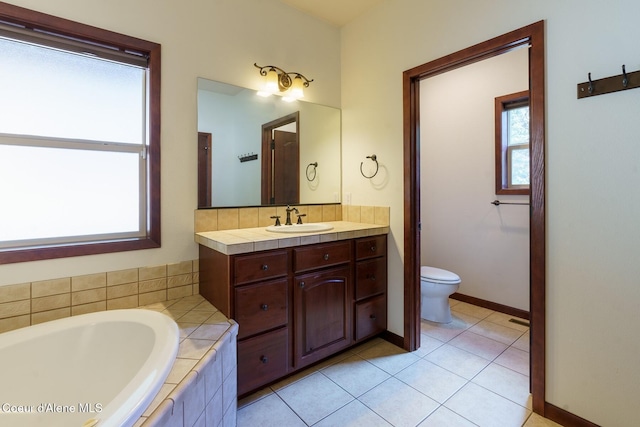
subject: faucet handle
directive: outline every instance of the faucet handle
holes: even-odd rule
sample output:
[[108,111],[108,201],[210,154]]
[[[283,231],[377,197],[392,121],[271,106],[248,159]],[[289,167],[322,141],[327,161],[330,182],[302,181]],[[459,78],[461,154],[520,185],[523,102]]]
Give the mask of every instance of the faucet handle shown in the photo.
[[297,224],[303,224],[302,220],[303,219],[301,218],[306,216],[306,214],[297,214]]
[[280,220],[280,216],[272,216],[269,218],[277,220],[275,222],[275,226],[281,226]]

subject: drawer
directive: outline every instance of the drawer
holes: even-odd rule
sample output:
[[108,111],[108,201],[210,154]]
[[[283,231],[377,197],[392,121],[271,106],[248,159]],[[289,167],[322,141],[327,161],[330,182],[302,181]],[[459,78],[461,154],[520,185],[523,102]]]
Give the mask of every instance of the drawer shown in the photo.
[[387,316],[386,295],[381,295],[356,304],[355,333],[355,337],[356,341],[366,338],[386,330],[387,324]]
[[386,243],[387,241],[387,235],[381,235],[379,236],[374,236],[367,238],[358,239],[356,242],[356,260],[364,259],[386,255],[387,251]]
[[262,386],[283,376],[287,373],[289,363],[288,328],[283,328],[278,330],[241,341],[238,342],[238,395],[242,395]]
[[235,288],[235,319],[239,325],[238,339],[239,339],[282,326],[286,325],[288,321],[288,299],[287,286],[288,280],[284,278],[274,281],[244,286]]
[[358,300],[381,293],[386,292],[387,284],[387,257],[382,257],[356,263],[356,279],[355,290],[356,300]]
[[288,256],[286,251],[260,253],[249,255],[239,256],[235,258],[234,263],[235,285],[282,276],[287,274]]
[[320,245],[314,245],[307,247],[302,247],[294,249],[294,271],[298,272],[342,264],[347,263],[351,261],[351,241],[342,241]]

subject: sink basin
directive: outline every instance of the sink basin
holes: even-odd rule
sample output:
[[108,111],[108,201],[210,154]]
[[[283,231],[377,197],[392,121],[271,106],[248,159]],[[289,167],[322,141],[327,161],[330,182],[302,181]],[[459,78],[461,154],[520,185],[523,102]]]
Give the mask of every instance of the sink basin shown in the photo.
[[333,229],[333,226],[323,223],[309,223],[305,224],[298,224],[288,225],[274,226],[274,225],[266,227],[266,230],[270,232],[281,233],[308,233],[325,231]]

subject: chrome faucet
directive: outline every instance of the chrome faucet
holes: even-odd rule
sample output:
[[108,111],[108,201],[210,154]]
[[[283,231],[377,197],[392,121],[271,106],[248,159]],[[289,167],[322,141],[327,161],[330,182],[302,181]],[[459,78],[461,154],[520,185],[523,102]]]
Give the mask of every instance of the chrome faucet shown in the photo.
[[290,213],[293,211],[297,214],[299,213],[298,209],[294,207],[295,208],[292,208],[288,205],[286,209],[286,220],[285,225],[292,225]]

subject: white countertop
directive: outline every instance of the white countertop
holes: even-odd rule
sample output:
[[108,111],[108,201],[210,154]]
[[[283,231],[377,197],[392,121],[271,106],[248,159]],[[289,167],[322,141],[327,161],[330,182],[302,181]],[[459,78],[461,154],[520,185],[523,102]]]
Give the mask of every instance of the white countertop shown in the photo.
[[383,225],[342,221],[332,221],[324,223],[332,225],[333,229],[325,231],[308,233],[279,233],[266,231],[266,227],[236,229],[195,233],[195,241],[202,245],[227,255],[239,254],[274,249],[327,242],[385,234],[389,234],[389,226]]

